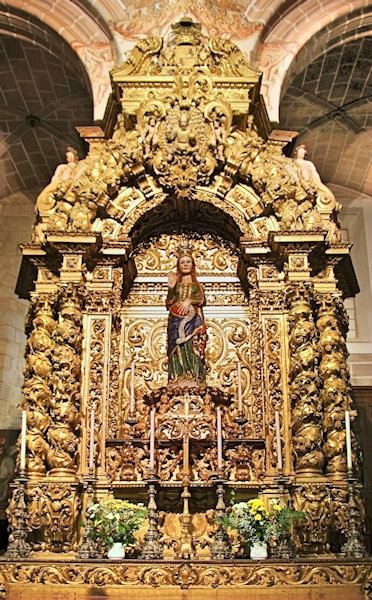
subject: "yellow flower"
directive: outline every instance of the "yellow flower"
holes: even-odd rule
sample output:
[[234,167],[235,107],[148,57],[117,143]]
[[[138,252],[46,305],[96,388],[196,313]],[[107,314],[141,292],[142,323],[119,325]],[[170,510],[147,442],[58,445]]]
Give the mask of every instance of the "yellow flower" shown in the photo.
[[258,521],[262,520],[262,515],[258,513],[257,513],[254,518],[257,522]]
[[248,501],[248,504],[252,509],[257,510],[262,510],[263,507],[264,509],[264,504],[262,500],[258,498],[256,498]]

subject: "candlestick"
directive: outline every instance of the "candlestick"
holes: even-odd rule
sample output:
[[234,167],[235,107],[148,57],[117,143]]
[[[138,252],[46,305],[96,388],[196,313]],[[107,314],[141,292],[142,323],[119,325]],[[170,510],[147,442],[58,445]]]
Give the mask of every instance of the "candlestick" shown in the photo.
[[281,470],[283,465],[282,462],[282,453],[281,442],[280,431],[279,412],[275,410],[275,426],[276,432],[277,454],[277,464],[278,470]]
[[95,412],[93,408],[90,413],[90,427],[89,448],[89,469],[93,469],[94,467],[94,432],[95,416]]
[[26,442],[27,420],[27,414],[26,410],[23,410],[22,413],[21,437],[21,445],[20,466],[20,470],[23,471],[25,470],[26,462]]
[[134,388],[134,380],[135,370],[135,366],[134,362],[132,362],[131,367],[131,372],[130,391],[130,414],[133,414],[134,410],[135,403]]
[[346,441],[346,446],[347,464],[347,468],[348,470],[352,470],[352,455],[351,440],[350,419],[350,413],[349,411],[345,411],[345,419]]
[[238,407],[239,413],[242,413],[242,389],[241,370],[241,364],[239,360],[237,363],[238,383]]
[[150,460],[149,464],[150,470],[154,470],[155,439],[155,409],[152,409],[150,415]]
[[219,406],[217,409],[217,452],[218,466],[218,470],[222,470],[222,429],[221,414],[221,410]]

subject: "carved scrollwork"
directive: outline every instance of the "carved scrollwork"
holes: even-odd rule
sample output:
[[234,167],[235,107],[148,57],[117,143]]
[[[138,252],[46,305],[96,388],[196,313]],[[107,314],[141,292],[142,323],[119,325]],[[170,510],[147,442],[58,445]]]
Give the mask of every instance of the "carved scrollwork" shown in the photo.
[[[276,442],[274,416],[277,410],[281,416],[281,431],[283,427],[283,391],[284,385],[281,365],[283,349],[282,350],[283,324],[281,317],[272,318],[266,318],[264,322],[265,326],[264,337],[267,351],[265,365],[265,372],[267,392],[267,404],[270,416],[269,421],[269,459],[272,467],[276,467],[278,463],[278,450],[275,446]],[[285,448],[285,443],[282,442]]]
[[106,467],[108,476],[110,480],[125,481],[142,481],[148,477],[148,456],[144,448],[134,447],[129,443],[119,447],[115,447],[106,449]]
[[245,481],[256,482],[261,480],[265,473],[265,450],[252,448],[249,444],[243,442],[227,450],[226,453],[228,480],[232,482],[241,482]]
[[[334,485],[330,490],[332,520],[330,527],[330,543],[332,551],[340,551],[342,545],[345,540],[345,534],[348,529],[349,512],[348,507],[348,495],[346,487]],[[362,529],[362,524],[360,521],[360,525]]]
[[[311,184],[303,177],[298,175],[297,166],[297,159],[289,159],[282,155],[278,154],[276,149],[268,144],[264,144],[253,130],[244,133],[240,132],[232,134],[237,138],[238,144],[233,146],[234,161],[239,167],[242,178],[253,186],[266,210],[271,209],[277,220],[280,228],[286,231],[317,230],[327,230],[329,234],[337,225],[330,218],[336,206],[332,192],[321,182],[319,176],[313,179]],[[312,170],[316,172],[314,165],[308,161],[303,161],[312,166]],[[328,216],[322,216],[322,212],[326,211]]]
[[[2,565],[2,580],[7,584],[54,584],[59,591],[58,585],[67,586],[63,593],[69,600],[74,598],[67,590],[74,585],[93,585],[99,588],[112,585],[119,586],[123,590],[135,586],[138,592],[143,591],[151,585],[152,589],[162,586],[176,586],[186,589],[192,585],[202,586],[213,583],[213,588],[224,590],[227,585],[229,590],[236,586],[245,586],[247,591],[251,585],[270,589],[274,585],[290,590],[292,586],[300,586],[309,591],[313,585],[321,594],[329,586],[339,586],[343,584],[355,586],[359,589],[363,585],[370,590],[371,570],[370,564],[321,564],[308,560],[306,564],[288,563],[282,565],[260,564],[236,564],[220,561],[216,566],[187,562],[167,561],[163,564],[143,563],[137,560],[135,564],[128,562],[111,564],[102,563],[73,565],[68,561],[55,564],[45,562],[35,565],[15,561]],[[70,593],[76,595],[76,590]]]
[[[71,179],[62,186],[57,187],[53,182],[39,195],[36,205],[39,225],[36,229],[36,233],[42,242],[45,230],[62,231],[88,231],[93,229],[93,223],[97,215],[98,207],[105,207],[110,204],[111,197],[116,196],[121,185],[125,184],[134,175],[132,168],[140,161],[142,154],[142,148],[138,131],[134,130],[128,132],[120,126],[123,121],[119,121],[118,129],[112,139],[102,143],[100,156],[92,155],[79,163],[79,168]],[[111,207],[111,211],[116,216],[115,212]]]
[[229,40],[218,37],[212,37],[209,42],[209,48],[215,58],[215,65],[213,69],[214,72],[219,75],[239,75],[245,77],[257,76],[259,74],[251,68],[247,60],[241,50]]
[[120,66],[113,69],[112,72],[113,76],[120,77],[146,72],[146,74],[153,64],[152,59],[153,55],[158,53],[162,47],[163,41],[161,37],[157,36],[151,36],[139,41],[131,51],[126,61]]
[[293,496],[295,508],[307,513],[305,519],[301,520],[301,526],[296,527],[296,536],[302,551],[305,554],[321,554],[329,551],[329,537],[328,533],[332,517],[332,504],[329,490],[325,484],[308,483],[301,486],[296,489]]
[[28,501],[29,517],[28,522],[31,533],[31,542],[35,549],[51,550],[55,552],[65,552],[74,549],[77,541],[79,510],[80,512],[80,501],[76,490],[73,486],[62,483],[44,483],[37,486],[31,487],[28,493]]
[[158,130],[158,143],[159,149],[155,154],[153,161],[153,167],[162,185],[169,186],[175,189],[178,195],[182,196],[189,194],[189,189],[199,184],[208,183],[211,174],[216,165],[215,160],[209,150],[211,135],[211,128],[205,121],[203,113],[192,104],[183,106],[177,106],[169,109],[164,120],[160,124]]

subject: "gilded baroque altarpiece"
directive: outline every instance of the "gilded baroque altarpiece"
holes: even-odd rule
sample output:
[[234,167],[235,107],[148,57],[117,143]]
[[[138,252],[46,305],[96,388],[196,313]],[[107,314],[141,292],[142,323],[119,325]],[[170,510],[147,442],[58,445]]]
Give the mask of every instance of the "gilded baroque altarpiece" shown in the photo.
[[[1,563],[0,583],[16,597],[21,584],[91,585],[146,589],[167,586],[243,591],[244,586],[278,586],[298,594],[297,586],[339,585],[342,598],[369,595],[370,566],[361,542],[363,512],[357,480],[356,447],[352,439],[353,474],[346,462],[345,414],[351,403],[346,347],[347,317],[342,301],[358,289],[349,257],[350,245],[341,240],[337,200],[321,181],[313,164],[299,155],[290,159],[283,153],[297,133],[271,130],[260,94],[261,74],[251,69],[240,50],[225,38],[204,39],[199,26],[186,19],[175,25],[169,40],[151,36],[137,43],[125,63],[111,72],[113,92],[103,125],[78,128],[90,147],[86,159],[71,164],[43,190],[36,201],[36,221],[31,243],[23,246],[23,261],[18,286],[19,295],[30,299],[22,409],[27,413],[26,453],[8,510],[11,532],[8,553]],[[202,384],[168,385],[167,340],[167,273],[176,267],[178,247],[188,243],[205,291],[206,357],[207,380]],[[240,544],[225,538],[214,516],[222,514],[233,490],[239,500],[261,495],[265,502],[280,495],[308,516],[293,533],[296,557],[273,553],[272,562],[259,566],[246,562]],[[139,532],[139,549],[122,564],[109,565],[84,536],[80,524],[90,503],[108,494],[149,504],[149,528]],[[155,409],[155,450],[151,457],[149,415]],[[217,412],[222,425],[222,456],[218,455]]]

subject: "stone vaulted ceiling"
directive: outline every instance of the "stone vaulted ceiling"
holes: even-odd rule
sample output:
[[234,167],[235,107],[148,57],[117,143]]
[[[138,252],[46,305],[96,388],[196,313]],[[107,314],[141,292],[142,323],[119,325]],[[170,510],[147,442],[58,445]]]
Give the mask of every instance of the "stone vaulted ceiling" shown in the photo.
[[89,124],[102,118],[110,89],[109,68],[124,61],[127,52],[139,39],[151,34],[166,36],[172,23],[187,15],[201,23],[205,34],[229,36],[247,54],[252,66],[263,71],[262,92],[274,127],[299,131],[298,141],[306,144],[309,158],[314,161],[324,181],[329,185],[341,186],[349,196],[372,196],[372,106],[371,102],[372,24],[372,3],[365,0],[344,1],[336,0],[196,0],[189,2],[182,0],[152,2],[147,0],[11,0],[0,4],[0,169],[1,177],[0,200],[17,191],[26,191],[35,195],[47,184],[56,165],[64,160],[66,145],[76,146],[83,157],[84,148],[75,130],[76,126]]

